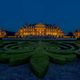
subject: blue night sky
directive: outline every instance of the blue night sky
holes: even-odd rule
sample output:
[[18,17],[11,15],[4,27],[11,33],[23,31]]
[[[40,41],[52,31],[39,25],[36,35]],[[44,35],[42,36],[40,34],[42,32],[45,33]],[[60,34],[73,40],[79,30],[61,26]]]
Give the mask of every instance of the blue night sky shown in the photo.
[[63,31],[64,29],[64,32],[74,31],[75,29],[79,29],[80,27],[80,0],[0,0],[0,26],[1,28],[6,29],[10,31],[17,31],[20,27],[26,23],[39,23],[39,22],[41,23],[56,24],[60,26]]

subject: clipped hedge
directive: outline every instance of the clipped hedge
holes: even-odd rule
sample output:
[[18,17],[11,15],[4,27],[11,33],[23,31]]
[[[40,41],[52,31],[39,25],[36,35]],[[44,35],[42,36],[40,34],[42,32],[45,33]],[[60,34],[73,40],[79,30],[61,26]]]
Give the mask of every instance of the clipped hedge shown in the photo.
[[38,76],[40,78],[44,77],[45,74],[47,70],[49,62],[49,57],[47,55],[43,54],[37,54],[32,56],[30,61],[31,65],[31,67],[36,76]]
[[[21,64],[26,63],[29,61],[30,61],[30,64],[31,68],[37,77],[42,78],[43,78],[46,72],[49,65],[49,61],[51,60],[52,62],[60,64],[64,64],[68,62],[74,61],[76,59],[76,55],[79,56],[80,56],[80,51],[79,53],[80,45],[76,45],[79,43],[74,44],[76,43],[68,43],[68,40],[67,42],[63,41],[54,41],[50,40],[49,42],[49,40],[45,41],[46,40],[42,41],[41,40],[39,41],[19,41],[21,42],[15,41],[9,41],[11,42],[7,41],[5,42],[4,40],[4,42],[0,44],[0,62],[4,63],[8,63],[9,65],[14,66]],[[76,50],[77,52],[74,51]]]
[[50,56],[50,60],[55,63],[62,64],[66,64],[64,63],[70,62],[76,59],[76,55],[74,54],[63,55],[61,54],[56,54],[52,53],[54,54],[50,53],[49,56]]
[[21,53],[23,54],[11,55],[10,56],[9,65],[12,65],[13,66],[21,64],[26,63],[28,62],[29,58],[31,55],[31,53]]
[[4,53],[0,53],[0,62],[3,63],[9,63],[9,60],[10,56]]

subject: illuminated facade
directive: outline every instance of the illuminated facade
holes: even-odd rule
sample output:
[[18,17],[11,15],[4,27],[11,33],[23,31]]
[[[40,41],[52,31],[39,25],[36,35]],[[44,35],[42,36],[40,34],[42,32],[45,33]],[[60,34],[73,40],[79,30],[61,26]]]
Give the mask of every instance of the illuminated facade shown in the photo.
[[75,38],[80,38],[80,30],[76,30],[74,33]]
[[57,37],[61,38],[60,37],[62,38],[64,35],[63,31],[57,26],[55,25],[50,25],[39,23],[40,24],[27,25],[26,25],[19,29],[19,31],[15,34],[17,37],[21,37],[34,36],[51,36],[59,38]]
[[6,32],[4,30],[0,29],[0,38],[4,38],[6,36]]

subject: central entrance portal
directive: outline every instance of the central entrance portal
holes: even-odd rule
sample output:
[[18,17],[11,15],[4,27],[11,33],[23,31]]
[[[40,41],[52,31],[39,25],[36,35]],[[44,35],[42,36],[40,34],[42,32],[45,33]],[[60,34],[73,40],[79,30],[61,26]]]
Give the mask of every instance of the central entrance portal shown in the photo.
[[40,23],[40,24],[35,25],[36,35],[39,36],[45,36],[45,32],[46,34],[45,29],[46,31],[45,25],[44,25]]

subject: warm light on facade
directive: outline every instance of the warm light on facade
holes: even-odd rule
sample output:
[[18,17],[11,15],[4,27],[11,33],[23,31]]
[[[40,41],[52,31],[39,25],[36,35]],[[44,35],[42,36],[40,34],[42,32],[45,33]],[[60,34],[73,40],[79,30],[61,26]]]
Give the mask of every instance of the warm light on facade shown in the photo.
[[21,37],[26,37],[31,35],[34,36],[48,36],[49,35],[55,37],[63,37],[64,35],[63,31],[60,31],[62,30],[58,27],[50,26],[48,26],[44,24],[38,23],[40,24],[37,24],[33,26],[27,26],[26,24],[26,27],[23,27],[20,29],[19,30],[16,34],[16,36]]
[[4,38],[6,36],[6,32],[0,29],[0,38]]
[[75,31],[74,34],[75,38],[80,38],[80,31]]
[[21,38],[19,37],[24,38],[25,38],[29,36],[40,36],[44,37],[47,36],[51,36],[55,38],[80,38],[80,30],[75,31],[72,36],[70,35],[64,35],[64,32],[60,29],[61,28],[55,25],[51,25],[39,23],[40,24],[35,24],[31,25],[33,24],[22,26],[23,27],[19,29],[18,32],[16,32],[14,36],[10,35],[12,36],[7,35],[7,32],[3,31],[5,30],[0,29],[0,38]]

